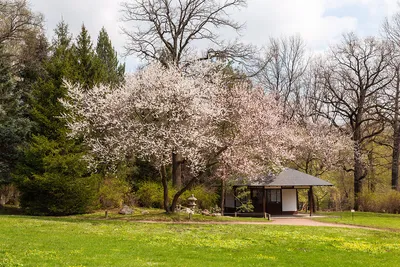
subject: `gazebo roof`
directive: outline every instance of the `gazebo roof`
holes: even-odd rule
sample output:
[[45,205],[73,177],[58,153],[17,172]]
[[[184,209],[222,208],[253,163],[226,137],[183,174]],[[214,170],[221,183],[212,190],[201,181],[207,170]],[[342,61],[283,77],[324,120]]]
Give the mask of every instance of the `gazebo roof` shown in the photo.
[[258,178],[248,182],[241,181],[238,185],[249,186],[267,186],[271,187],[278,186],[333,186],[333,184],[311,175],[289,168],[284,168],[279,174],[275,175],[261,176]]

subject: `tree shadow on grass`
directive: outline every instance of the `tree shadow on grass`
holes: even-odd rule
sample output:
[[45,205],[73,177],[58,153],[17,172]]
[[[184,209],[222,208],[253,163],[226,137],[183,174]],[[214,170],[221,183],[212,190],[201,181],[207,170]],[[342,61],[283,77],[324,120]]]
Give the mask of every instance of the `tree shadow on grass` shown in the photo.
[[17,206],[9,205],[1,206],[0,204],[0,216],[3,215],[23,215],[23,213],[21,209]]
[[128,222],[132,222],[144,220],[157,221],[175,221],[174,216],[169,216],[164,213],[156,214],[136,215],[132,216],[130,215],[126,215],[110,214],[110,218],[105,218],[105,216],[98,213],[94,213],[71,215],[56,216],[52,215],[35,215],[27,214],[20,208],[16,206],[11,206],[8,205],[4,206],[0,206],[0,216],[11,216],[15,218],[20,218],[37,220],[48,221],[62,222],[77,223],[89,223],[94,225],[103,224],[101,223],[114,224]]

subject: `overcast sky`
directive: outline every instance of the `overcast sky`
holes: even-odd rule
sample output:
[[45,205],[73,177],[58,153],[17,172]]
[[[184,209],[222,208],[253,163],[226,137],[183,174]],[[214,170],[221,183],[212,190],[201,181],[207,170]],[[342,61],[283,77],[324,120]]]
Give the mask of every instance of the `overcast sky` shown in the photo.
[[[320,51],[326,49],[329,45],[339,41],[342,33],[352,31],[362,36],[379,35],[379,31],[384,18],[400,10],[397,4],[398,0],[248,0],[248,7],[241,10],[233,10],[230,15],[237,21],[245,23],[246,27],[242,32],[240,38],[244,42],[262,45],[268,42],[269,37],[275,37],[299,34],[303,37],[312,51]],[[96,40],[99,31],[103,25],[108,32],[117,51],[122,55],[125,39],[120,30],[121,22],[119,22],[120,14],[120,0],[30,0],[31,6],[34,11],[41,12],[45,17],[45,24],[48,38],[52,38],[55,25],[63,18],[70,25],[70,31],[76,36],[79,32],[83,22],[91,35],[92,39]],[[134,56],[130,56],[125,59],[127,66],[127,71],[134,71],[140,62]]]

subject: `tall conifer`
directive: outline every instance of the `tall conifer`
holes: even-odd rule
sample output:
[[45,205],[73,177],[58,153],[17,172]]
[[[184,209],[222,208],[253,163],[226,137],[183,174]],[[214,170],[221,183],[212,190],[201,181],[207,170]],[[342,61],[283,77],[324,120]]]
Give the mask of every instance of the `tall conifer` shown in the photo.
[[[18,167],[16,174],[18,186],[22,193],[21,198],[21,206],[28,212],[34,214],[51,214],[55,215],[79,213],[85,212],[92,203],[96,193],[96,177],[91,175],[86,164],[82,159],[85,151],[78,140],[72,140],[67,138],[66,122],[60,117],[64,110],[58,99],[66,97],[66,89],[63,84],[64,80],[89,86],[89,82],[93,81],[85,71],[85,66],[91,69],[93,53],[90,44],[88,44],[85,31],[77,46],[73,46],[71,36],[68,30],[68,25],[62,21],[57,26],[52,44],[50,57],[45,64],[45,74],[43,78],[37,80],[34,89],[31,102],[32,107],[31,116],[36,126],[31,142],[24,150],[24,156]],[[92,54],[91,58],[86,56]]]
[[101,83],[106,83],[110,85],[118,85],[123,81],[125,69],[125,64],[119,64],[117,53],[112,45],[111,41],[104,27],[103,27],[100,32],[97,40],[96,51],[97,58],[100,64],[99,69],[99,74],[101,78]]
[[73,81],[79,82],[83,88],[89,89],[93,87],[99,82],[99,76],[97,73],[95,58],[95,53],[91,39],[85,25],[82,25],[80,34],[77,36],[76,43],[73,48],[73,55],[74,61],[73,63],[74,77],[71,77]]

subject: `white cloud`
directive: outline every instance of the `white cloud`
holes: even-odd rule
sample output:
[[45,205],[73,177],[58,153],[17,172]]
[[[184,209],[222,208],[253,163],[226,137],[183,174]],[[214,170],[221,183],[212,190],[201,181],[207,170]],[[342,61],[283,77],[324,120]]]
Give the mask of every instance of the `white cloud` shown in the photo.
[[357,28],[357,18],[353,17],[344,17],[324,16],[326,7],[323,1],[318,0],[296,1],[283,0],[279,1],[249,0],[249,4],[247,9],[237,13],[237,17],[246,22],[246,30],[243,38],[248,42],[261,45],[267,42],[269,37],[275,37],[299,34],[304,38],[312,49],[316,49],[327,46],[339,37],[343,32],[350,31],[355,31]]

